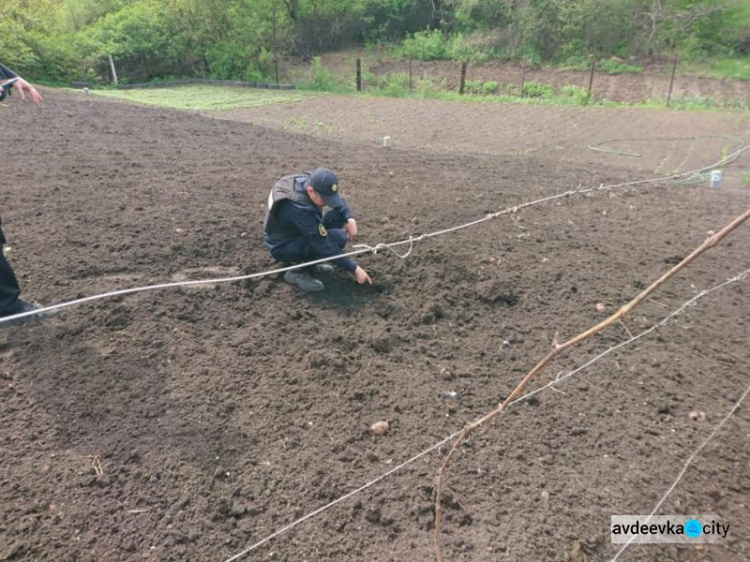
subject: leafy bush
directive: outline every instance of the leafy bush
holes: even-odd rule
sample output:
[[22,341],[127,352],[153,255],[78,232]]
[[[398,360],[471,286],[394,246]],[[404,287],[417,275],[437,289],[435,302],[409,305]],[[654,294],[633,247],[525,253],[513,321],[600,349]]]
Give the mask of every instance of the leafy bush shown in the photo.
[[446,58],[453,60],[479,63],[488,61],[492,58],[496,58],[497,54],[493,48],[482,41],[482,36],[477,34],[469,37],[459,33],[452,36],[449,40],[446,49]]
[[465,92],[472,95],[492,95],[498,92],[499,85],[497,81],[491,81],[483,82],[479,80],[466,80],[465,85]]
[[568,57],[562,61],[561,66],[568,69],[581,71],[589,69],[591,64],[589,57],[585,55],[580,54],[578,55],[572,55]]
[[482,86],[482,82],[479,80],[465,80],[465,92],[470,94],[477,95],[481,93]]
[[499,86],[498,81],[487,81],[482,84],[482,94],[487,95],[491,95],[497,93]]
[[541,99],[551,98],[553,95],[553,88],[549,85],[532,82],[526,82],[524,85],[523,92],[525,97],[534,98],[543,98]]
[[585,105],[591,101],[587,91],[585,88],[569,85],[561,88],[559,93],[561,97],[575,104],[581,105]]
[[446,47],[441,30],[436,30],[418,32],[406,37],[402,43],[396,50],[396,54],[402,58],[406,59],[427,60],[434,60],[446,58]]
[[637,74],[643,72],[643,67],[635,65],[631,65],[614,58],[599,61],[598,68],[608,74],[612,75],[629,73],[632,74]]
[[304,80],[296,84],[298,88],[303,89],[336,92],[349,92],[354,91],[355,87],[344,78],[331,71],[324,66],[320,57],[314,57],[311,64],[311,75],[309,80]]
[[430,77],[420,77],[416,79],[415,90],[424,97],[430,97],[435,96],[441,92],[445,92],[447,89],[447,80],[444,78],[437,79]]
[[381,89],[385,95],[396,97],[404,97],[410,93],[409,84],[409,75],[405,73],[394,73],[385,76],[381,83],[382,83]]

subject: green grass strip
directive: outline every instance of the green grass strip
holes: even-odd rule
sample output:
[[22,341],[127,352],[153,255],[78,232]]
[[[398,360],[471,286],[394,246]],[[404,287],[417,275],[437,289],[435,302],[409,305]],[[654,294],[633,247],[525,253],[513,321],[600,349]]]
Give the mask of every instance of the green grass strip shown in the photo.
[[248,107],[259,107],[274,104],[298,102],[315,97],[320,97],[320,93],[293,91],[288,90],[284,91],[222,86],[194,85],[172,87],[124,90],[91,90],[91,94],[149,105],[186,110],[215,111],[223,111]]

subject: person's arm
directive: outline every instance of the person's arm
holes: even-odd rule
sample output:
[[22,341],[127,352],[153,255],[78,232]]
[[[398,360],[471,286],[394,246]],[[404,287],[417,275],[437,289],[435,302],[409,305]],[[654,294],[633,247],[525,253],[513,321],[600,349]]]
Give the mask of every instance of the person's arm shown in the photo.
[[1,63],[0,64],[0,74],[3,78],[2,82],[12,79],[15,79],[13,83],[9,85],[18,93],[21,101],[25,101],[25,93],[28,93],[32,101],[35,105],[39,105],[43,99],[37,90],[28,82]]
[[348,221],[355,218],[350,208],[343,197],[341,199],[342,205],[336,208],[337,212],[338,210],[347,222]]
[[342,197],[342,205],[335,209],[344,217],[345,223],[344,228],[346,232],[347,238],[351,243],[358,233],[358,227],[354,216],[350,208],[344,199]]

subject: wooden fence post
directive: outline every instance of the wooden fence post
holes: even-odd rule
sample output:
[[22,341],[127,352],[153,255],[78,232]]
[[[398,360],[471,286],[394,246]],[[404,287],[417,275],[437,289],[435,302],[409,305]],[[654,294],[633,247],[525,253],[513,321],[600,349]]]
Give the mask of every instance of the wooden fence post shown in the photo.
[[462,62],[461,69],[460,81],[459,90],[459,94],[462,95],[464,94],[467,66],[467,62]]
[[118,84],[118,79],[113,59],[111,55],[109,53],[108,57],[110,65],[113,78],[113,82],[116,87]]
[[362,92],[361,75],[361,59],[357,57],[356,62],[356,88],[358,92]]
[[677,62],[677,58],[675,57],[673,64],[668,94],[667,101],[667,107],[670,107],[671,97],[673,89],[673,85],[676,71]]

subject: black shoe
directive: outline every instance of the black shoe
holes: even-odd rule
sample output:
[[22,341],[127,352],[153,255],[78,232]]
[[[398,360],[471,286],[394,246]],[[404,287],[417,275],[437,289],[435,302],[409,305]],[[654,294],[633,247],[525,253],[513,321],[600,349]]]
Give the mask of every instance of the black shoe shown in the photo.
[[301,270],[290,270],[285,273],[284,280],[289,283],[295,285],[305,292],[319,292],[324,290],[325,288],[324,284],[320,281],[312,277],[307,271]]
[[[39,307],[20,299],[16,299],[11,305],[0,311],[0,319],[20,314],[33,312],[39,310]],[[15,325],[33,321],[39,321],[46,318],[50,315],[46,313],[40,313],[36,314],[33,314],[7,322],[3,322],[0,326],[13,324]]]
[[317,264],[313,266],[313,273],[318,274],[331,274],[334,270],[334,266],[326,263],[320,263],[322,264]]

